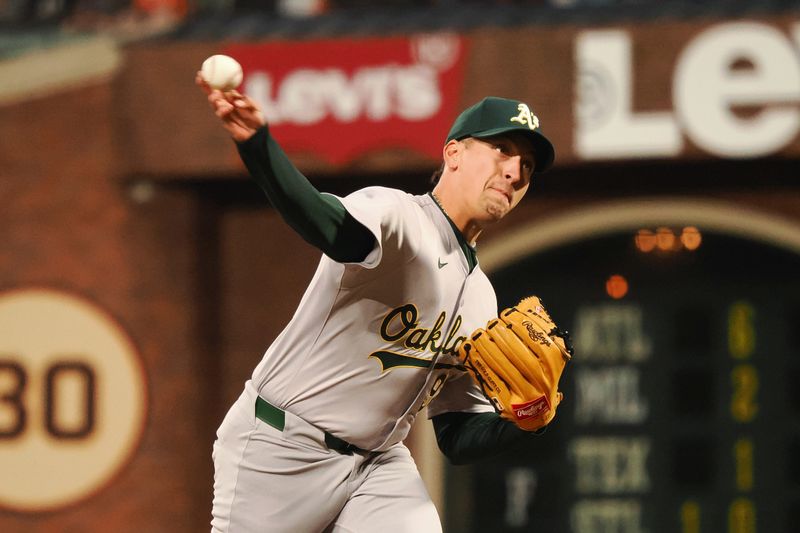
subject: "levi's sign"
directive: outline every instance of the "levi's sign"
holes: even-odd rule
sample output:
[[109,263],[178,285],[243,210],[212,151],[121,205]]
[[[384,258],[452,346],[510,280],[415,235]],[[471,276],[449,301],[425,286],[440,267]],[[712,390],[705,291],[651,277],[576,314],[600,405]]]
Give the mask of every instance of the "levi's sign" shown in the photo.
[[334,165],[345,164],[369,152],[385,149],[408,149],[438,159],[449,127],[456,114],[462,84],[465,44],[462,38],[447,33],[409,38],[323,40],[306,42],[279,42],[233,45],[224,50],[242,64],[244,71],[244,91],[262,106],[273,134],[287,152],[309,152]]
[[671,109],[634,111],[634,50],[629,32],[618,29],[580,32],[575,43],[575,58],[578,84],[576,90],[574,146],[577,155],[585,159],[600,159],[638,157],[677,157],[684,149],[686,139],[707,153],[726,158],[744,158],[764,156],[782,150],[797,140],[800,128],[800,23],[794,23],[787,32],[772,25],[751,21],[740,21],[710,26],[696,35],[683,46],[671,71],[672,80],[662,88],[665,94],[671,93]]

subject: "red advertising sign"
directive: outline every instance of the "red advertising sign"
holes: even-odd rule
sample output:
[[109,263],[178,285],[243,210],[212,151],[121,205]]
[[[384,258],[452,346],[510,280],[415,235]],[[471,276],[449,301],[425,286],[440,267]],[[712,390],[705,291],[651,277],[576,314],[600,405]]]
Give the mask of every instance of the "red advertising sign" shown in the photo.
[[224,52],[241,62],[244,72],[243,91],[258,102],[264,110],[272,133],[287,152],[312,152],[332,165],[341,165],[376,149],[409,148],[438,160],[448,130],[457,113],[464,73],[465,39],[451,34],[436,34],[411,37],[325,40],[302,42],[274,42],[259,44],[237,44],[227,47]]

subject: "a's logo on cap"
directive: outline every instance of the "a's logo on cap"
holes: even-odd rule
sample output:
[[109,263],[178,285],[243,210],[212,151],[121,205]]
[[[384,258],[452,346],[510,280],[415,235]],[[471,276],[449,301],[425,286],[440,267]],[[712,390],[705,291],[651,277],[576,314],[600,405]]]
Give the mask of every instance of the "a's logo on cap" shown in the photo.
[[512,122],[517,122],[523,125],[527,125],[530,130],[534,130],[539,127],[539,120],[537,116],[532,114],[528,106],[523,103],[519,103],[518,108],[519,114],[509,120]]

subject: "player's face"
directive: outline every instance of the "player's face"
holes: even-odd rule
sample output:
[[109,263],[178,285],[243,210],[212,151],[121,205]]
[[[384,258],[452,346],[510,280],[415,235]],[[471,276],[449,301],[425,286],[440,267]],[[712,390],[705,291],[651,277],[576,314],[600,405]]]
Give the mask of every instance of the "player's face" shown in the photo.
[[506,134],[482,139],[474,138],[466,139],[462,162],[467,175],[467,181],[464,185],[466,194],[471,195],[466,201],[473,203],[479,217],[490,220],[499,220],[514,208],[527,192],[535,166],[533,145],[527,137],[517,134]]

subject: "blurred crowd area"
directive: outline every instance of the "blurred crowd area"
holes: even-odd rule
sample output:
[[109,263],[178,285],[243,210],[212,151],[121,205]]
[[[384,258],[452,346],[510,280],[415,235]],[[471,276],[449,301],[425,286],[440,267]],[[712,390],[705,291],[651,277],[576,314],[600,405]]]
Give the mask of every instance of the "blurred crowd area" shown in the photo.
[[585,6],[653,3],[659,0],[377,0],[205,0],[0,0],[0,22],[13,23],[19,28],[47,24],[100,25],[132,19],[152,18],[163,22],[184,20],[194,14],[220,13],[232,13],[254,11],[286,17],[311,17],[344,10],[368,8],[413,8],[469,5],[473,6],[511,5],[552,6],[558,8],[567,8]]
[[[166,24],[184,21],[190,16],[214,13],[232,14],[255,11],[280,17],[311,17],[355,9],[405,8],[414,9],[430,7],[526,6],[549,7],[557,9],[572,9],[585,7],[654,6],[661,4],[707,5],[731,3],[731,0],[376,0],[135,0],[0,0],[0,23],[7,27],[12,23],[16,29],[42,25],[95,26],[102,28],[106,25],[135,21],[144,22],[148,21]],[[738,0],[739,4],[785,4],[798,3],[793,0]]]
[[31,49],[54,45],[67,40],[95,34],[108,36],[119,42],[144,39],[156,35],[190,36],[195,28],[214,28],[212,34],[199,33],[206,38],[219,38],[219,34],[230,31],[230,27],[219,29],[228,20],[237,18],[240,24],[234,31],[243,31],[243,26],[259,28],[264,31],[276,28],[308,27],[324,20],[338,22],[339,28],[350,28],[357,20],[361,26],[381,22],[395,28],[403,20],[412,27],[439,20],[442,25],[454,24],[454,15],[471,14],[455,18],[483,21],[490,20],[493,14],[508,14],[500,23],[507,24],[509,20],[533,19],[546,21],[560,18],[585,18],[589,22],[632,14],[662,16],[674,16],[678,13],[697,15],[701,10],[740,14],[744,11],[800,9],[800,0],[0,0],[0,59],[12,57]]
[[257,15],[260,21],[269,20],[276,22],[310,22],[326,16],[356,18],[365,11],[390,10],[394,13],[422,14],[428,9],[438,10],[439,14],[458,8],[482,11],[493,7],[553,9],[563,11],[584,6],[614,6],[658,3],[659,0],[218,0],[0,0],[0,59],[14,56],[31,49],[51,46],[70,39],[91,34],[103,34],[119,41],[139,40],[189,26],[196,21],[222,21],[228,18]]

